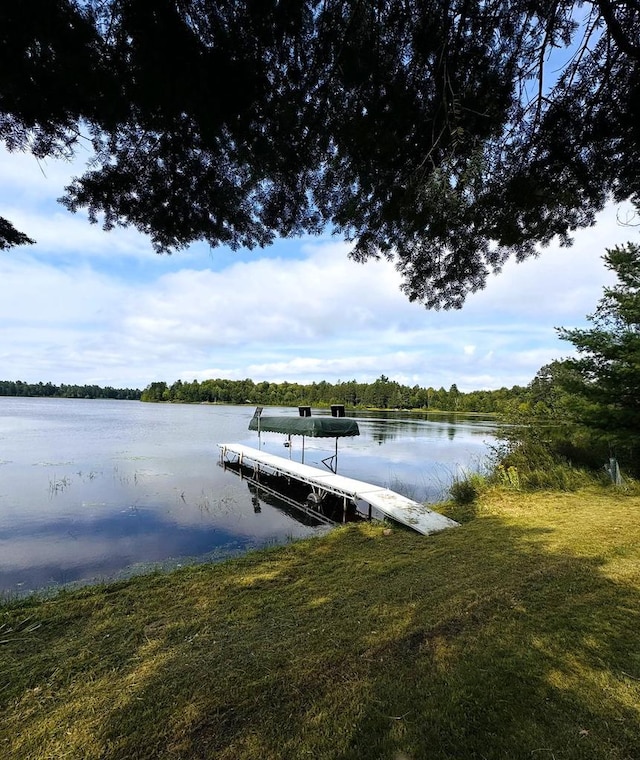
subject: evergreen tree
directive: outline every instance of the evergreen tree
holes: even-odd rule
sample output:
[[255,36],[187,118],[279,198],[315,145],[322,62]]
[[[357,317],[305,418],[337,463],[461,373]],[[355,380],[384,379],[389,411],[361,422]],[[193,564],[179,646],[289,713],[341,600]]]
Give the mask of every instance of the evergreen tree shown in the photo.
[[616,273],[618,281],[614,287],[606,288],[595,313],[589,316],[592,327],[588,329],[558,329],[559,336],[573,344],[579,356],[563,363],[567,370],[559,375],[560,382],[573,397],[572,411],[577,420],[600,439],[609,443],[613,451],[636,473],[640,473],[638,454],[640,450],[640,246],[629,243],[606,251],[604,258],[607,267]]

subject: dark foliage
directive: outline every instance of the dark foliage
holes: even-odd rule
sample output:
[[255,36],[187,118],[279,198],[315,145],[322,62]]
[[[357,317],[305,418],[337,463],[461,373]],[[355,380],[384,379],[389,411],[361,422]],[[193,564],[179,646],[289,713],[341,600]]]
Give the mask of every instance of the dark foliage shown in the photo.
[[4,4],[0,13],[0,137],[11,150],[32,150],[37,156],[73,154],[84,132],[95,151],[86,173],[72,182],[62,202],[71,210],[84,208],[107,228],[128,223],[149,234],[158,252],[179,249],[199,239],[236,248],[268,245],[274,238],[330,228],[355,242],[352,256],[361,261],[381,255],[395,259],[408,297],[434,307],[457,307],[512,255],[523,259],[557,235],[566,243],[573,229],[591,224],[608,197],[640,203],[640,2],[493,0],[479,4],[458,0],[386,0],[382,2],[290,0],[154,0],[26,0]]
[[636,474],[640,475],[638,452],[640,448],[640,245],[627,244],[608,250],[604,258],[606,266],[617,274],[617,285],[606,289],[595,313],[589,316],[593,327],[586,329],[558,329],[560,337],[570,342],[578,352],[578,357],[565,362],[567,370],[559,377],[562,389],[571,395],[573,402],[569,407],[575,419],[608,445],[624,464]]
[[18,230],[7,220],[1,217],[0,218],[0,250],[4,250],[19,245],[33,244],[35,241],[31,239],[26,235]]
[[250,379],[241,380],[215,379],[187,382],[179,380],[170,385],[163,381],[153,382],[142,392],[142,401],[163,402],[250,404],[286,406],[312,405],[316,407],[327,407],[332,404],[343,404],[349,408],[404,409],[421,409],[427,412],[431,411],[496,413],[521,402],[526,396],[527,390],[518,386],[489,391],[460,392],[454,383],[449,389],[403,385],[383,375],[372,383],[352,381],[331,383],[324,381],[312,384],[255,382]]

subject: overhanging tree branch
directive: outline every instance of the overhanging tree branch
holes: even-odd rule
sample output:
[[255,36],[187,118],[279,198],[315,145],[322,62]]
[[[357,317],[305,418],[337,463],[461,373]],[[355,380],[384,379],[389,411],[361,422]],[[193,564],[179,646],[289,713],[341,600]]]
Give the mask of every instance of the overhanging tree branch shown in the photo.
[[[431,307],[457,307],[511,256],[521,260],[557,236],[566,244],[573,230],[590,224],[609,197],[640,203],[640,98],[639,87],[640,10],[637,1],[591,0],[586,18],[578,20],[578,0],[492,0],[480,4],[462,0],[298,0],[291,2],[232,0],[158,0],[152,4],[120,0],[24,0],[0,6],[0,138],[10,150],[28,149],[38,156],[75,152],[80,123],[87,125],[95,152],[85,173],[68,186],[63,202],[71,210],[88,209],[90,220],[104,219],[105,226],[132,225],[149,235],[157,251],[179,249],[199,240],[230,247],[267,245],[277,236],[332,230],[355,242],[352,255],[360,260],[383,255],[396,261],[409,297]],[[550,51],[567,53],[558,75],[550,69]]]
[[1,217],[0,218],[0,250],[6,250],[18,246],[32,244],[35,242],[25,234],[16,229],[9,221]]

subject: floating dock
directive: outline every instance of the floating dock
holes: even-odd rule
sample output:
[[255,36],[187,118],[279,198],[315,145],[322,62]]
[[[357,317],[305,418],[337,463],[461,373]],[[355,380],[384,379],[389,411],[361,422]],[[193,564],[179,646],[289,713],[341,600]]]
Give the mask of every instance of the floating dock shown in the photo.
[[294,479],[309,485],[313,493],[320,496],[324,493],[333,494],[344,499],[345,515],[348,501],[362,501],[369,505],[369,517],[373,508],[388,517],[424,535],[428,535],[445,529],[458,526],[457,522],[430,509],[425,505],[414,501],[388,489],[310,466],[239,444],[218,444],[222,463],[229,462],[250,466],[259,475],[261,468],[270,473]]

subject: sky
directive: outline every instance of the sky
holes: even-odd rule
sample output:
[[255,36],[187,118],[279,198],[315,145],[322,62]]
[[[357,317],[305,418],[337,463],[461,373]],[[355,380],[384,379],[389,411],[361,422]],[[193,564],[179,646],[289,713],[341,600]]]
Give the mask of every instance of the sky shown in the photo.
[[586,325],[606,285],[614,281],[601,260],[606,248],[638,238],[638,228],[620,223],[633,217],[629,206],[609,206],[592,228],[576,232],[572,249],[551,244],[536,258],[517,264],[511,261],[458,311],[429,311],[402,295],[399,276],[389,261],[354,262],[347,257],[351,245],[331,236],[278,241],[267,249],[232,251],[199,243],[170,256],[154,254],[148,238],[131,228],[106,232],[88,222],[85,212],[70,213],[56,202],[71,177],[82,172],[82,163],[39,161],[27,154],[10,154],[0,149],[0,214],[38,242],[0,253],[0,379],[137,388],[159,381],[251,378],[254,382],[373,381],[383,374],[403,384],[449,388],[454,382],[462,392],[528,384],[545,363],[572,354],[572,345],[559,340],[554,328]]

